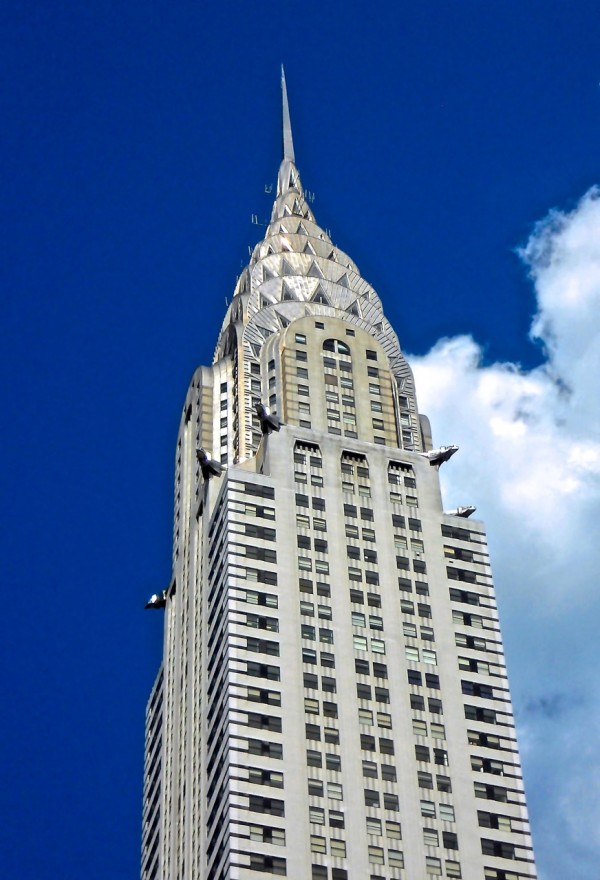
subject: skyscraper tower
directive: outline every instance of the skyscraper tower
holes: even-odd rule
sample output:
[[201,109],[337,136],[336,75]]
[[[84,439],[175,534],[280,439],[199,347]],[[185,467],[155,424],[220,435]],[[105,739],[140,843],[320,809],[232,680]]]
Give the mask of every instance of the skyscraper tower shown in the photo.
[[283,156],[270,223],[239,278],[218,338],[212,366],[195,371],[183,408],[176,453],[173,577],[169,588],[148,602],[165,610],[164,657],[147,708],[142,880],[237,880],[276,875],[302,880],[423,880],[438,876],[468,880],[519,880],[536,876],[506,672],[483,524],[468,518],[472,508],[443,513],[438,470],[457,447],[433,447],[428,420],[418,410],[412,374],[375,291],[315,220],[296,169],[285,82],[283,78]]

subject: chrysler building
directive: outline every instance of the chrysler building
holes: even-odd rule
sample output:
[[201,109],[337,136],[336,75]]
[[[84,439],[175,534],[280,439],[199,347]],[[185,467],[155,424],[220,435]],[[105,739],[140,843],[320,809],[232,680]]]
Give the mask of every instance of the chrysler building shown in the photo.
[[147,707],[142,857],[142,880],[250,880],[281,875],[296,880],[429,880],[432,876],[470,880],[522,880],[536,877],[514,722],[484,528],[468,506],[444,513],[438,469],[453,467],[451,438],[437,438],[418,407],[412,372],[375,291],[315,219],[296,166],[285,82],[283,78],[283,153],[271,219],[238,280],[218,336],[212,364],[195,370],[183,407],[176,451],[172,579],[146,606],[164,615],[164,656]]

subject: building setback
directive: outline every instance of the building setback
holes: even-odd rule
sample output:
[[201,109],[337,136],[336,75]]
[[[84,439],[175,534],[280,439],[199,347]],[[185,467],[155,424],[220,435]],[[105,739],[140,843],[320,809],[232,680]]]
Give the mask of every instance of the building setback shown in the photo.
[[238,281],[220,332],[212,366],[197,369],[185,399],[176,452],[173,578],[167,591],[151,598],[149,606],[165,607],[164,656],[147,708],[142,863],[142,880],[239,880],[277,875],[300,880],[421,880],[437,876],[467,880],[517,880],[536,877],[510,697],[483,523],[468,518],[472,508],[443,513],[438,470],[457,448],[434,448],[427,418],[418,411],[412,374],[375,291],[315,220],[296,169],[285,85],[283,80],[283,154],[270,224]]

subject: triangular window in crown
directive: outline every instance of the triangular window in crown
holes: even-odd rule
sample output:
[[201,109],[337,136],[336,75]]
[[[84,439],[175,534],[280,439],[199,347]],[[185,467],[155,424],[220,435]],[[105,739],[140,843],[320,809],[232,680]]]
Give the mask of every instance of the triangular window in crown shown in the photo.
[[279,233],[288,234],[289,230],[282,224],[280,224],[279,227]]
[[339,284],[344,287],[347,288],[349,287],[348,278],[346,273],[344,273],[338,280],[338,284]]
[[328,259],[333,261],[336,262],[337,262],[335,251],[336,250],[331,250],[328,256]]
[[297,301],[298,298],[287,284],[284,281],[282,292],[281,301]]
[[291,216],[292,214],[292,212],[287,204],[283,206],[283,214],[286,216]]
[[300,201],[297,199],[294,200],[293,210],[293,214],[301,216],[305,216],[304,215]]
[[314,294],[311,296],[310,301],[314,303],[325,304],[323,305],[331,306],[331,302],[329,300],[320,284],[319,284],[316,289]]
[[290,322],[287,318],[278,312],[276,312],[276,315],[280,324],[282,328],[287,328],[285,327],[289,326]]
[[303,249],[303,253],[315,255],[315,251],[313,247],[310,242],[307,242],[304,247]]
[[263,308],[269,308],[272,304],[273,303],[264,296],[261,296],[260,301],[260,307]]
[[282,261],[282,267],[281,272],[282,276],[292,276],[298,274],[296,270],[284,259]]
[[312,261],[309,268],[307,273],[308,277],[319,278],[324,278],[323,272],[321,270],[318,264],[314,261]]
[[270,244],[267,248],[267,253],[266,251],[267,256],[275,253],[271,245]]
[[266,339],[274,332],[272,329],[256,325],[257,330],[260,332],[262,336]]
[[277,272],[269,267],[270,266],[265,265],[263,267],[263,281],[265,281],[277,277]]
[[347,308],[347,312],[354,315],[358,317],[361,317],[357,302],[356,300]]
[[254,343],[250,343],[251,347],[253,353],[256,358],[260,358],[261,347],[258,344]]
[[297,233],[300,234],[304,235],[308,235],[308,233],[303,223],[301,222],[300,222],[297,229]]

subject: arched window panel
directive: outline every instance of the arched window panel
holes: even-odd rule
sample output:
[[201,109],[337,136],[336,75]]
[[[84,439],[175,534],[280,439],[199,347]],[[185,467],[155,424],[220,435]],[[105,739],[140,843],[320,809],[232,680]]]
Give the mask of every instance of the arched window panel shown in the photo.
[[334,352],[338,354],[349,356],[351,354],[349,346],[344,342],[340,340],[331,338],[325,340],[323,344],[323,351]]

